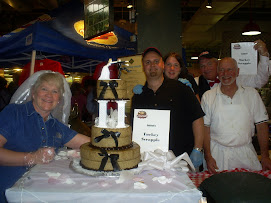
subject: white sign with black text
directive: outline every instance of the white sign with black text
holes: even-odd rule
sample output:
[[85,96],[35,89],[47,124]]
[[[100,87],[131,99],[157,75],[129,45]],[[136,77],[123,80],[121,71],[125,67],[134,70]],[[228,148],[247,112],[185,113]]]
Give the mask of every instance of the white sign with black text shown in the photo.
[[157,149],[160,149],[165,152],[168,152],[169,144],[170,119],[170,110],[163,110],[143,109],[134,109],[133,132],[133,141],[139,144],[141,153],[147,151],[153,151]]
[[254,48],[254,42],[241,42],[237,43],[231,43],[231,57],[235,59],[240,70],[239,74],[242,75],[256,75],[257,73],[257,52]]

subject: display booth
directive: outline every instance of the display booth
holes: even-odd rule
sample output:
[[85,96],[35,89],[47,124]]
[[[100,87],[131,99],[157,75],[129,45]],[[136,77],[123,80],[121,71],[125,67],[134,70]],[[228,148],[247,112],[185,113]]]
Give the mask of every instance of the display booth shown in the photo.
[[[33,73],[34,64],[35,59],[44,59],[49,58],[60,62],[64,71],[89,72],[93,69],[94,70],[96,65],[111,58],[115,60],[119,57],[133,55],[136,53],[136,42],[130,42],[130,37],[134,34],[114,25],[113,33],[109,33],[106,39],[101,40],[85,41],[82,35],[82,27],[80,27],[84,18],[84,6],[82,2],[74,0],[72,1],[60,8],[54,10],[44,17],[41,17],[18,29],[0,38],[0,65],[4,67],[11,67],[15,65],[24,65],[31,61],[31,69]],[[114,43],[110,43],[111,38],[114,38]],[[73,16],[69,14],[73,12]]]

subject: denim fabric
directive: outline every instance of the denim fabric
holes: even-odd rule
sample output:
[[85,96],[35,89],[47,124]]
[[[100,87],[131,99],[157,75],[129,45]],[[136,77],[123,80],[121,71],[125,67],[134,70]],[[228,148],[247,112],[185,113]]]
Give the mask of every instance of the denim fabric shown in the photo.
[[[9,104],[0,114],[0,134],[5,137],[7,141],[3,148],[19,152],[32,152],[37,150],[43,146],[48,146],[55,147],[56,151],[57,150],[65,145],[64,144],[70,141],[77,133],[68,127],[51,116],[49,118],[45,123],[42,117],[36,112],[31,101],[25,104]],[[0,166],[0,178],[1,182],[0,187],[0,202],[4,201],[4,193],[5,189],[10,188],[26,171],[26,167],[23,167]]]

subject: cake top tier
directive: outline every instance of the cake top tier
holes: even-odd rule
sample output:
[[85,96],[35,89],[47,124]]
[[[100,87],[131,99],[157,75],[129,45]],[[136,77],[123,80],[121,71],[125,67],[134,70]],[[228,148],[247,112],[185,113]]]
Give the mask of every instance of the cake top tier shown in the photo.
[[113,100],[127,99],[127,87],[125,81],[121,80],[99,80],[97,84],[97,96],[98,100],[107,99],[115,99]]

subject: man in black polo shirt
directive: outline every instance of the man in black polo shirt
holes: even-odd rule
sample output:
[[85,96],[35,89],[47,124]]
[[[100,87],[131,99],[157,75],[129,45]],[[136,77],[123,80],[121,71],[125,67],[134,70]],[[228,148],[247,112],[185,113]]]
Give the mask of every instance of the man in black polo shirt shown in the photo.
[[203,118],[204,114],[197,99],[189,87],[176,80],[165,79],[163,75],[164,65],[160,51],[153,47],[151,47],[146,49],[142,55],[142,61],[143,67],[147,80],[146,84],[144,85],[140,94],[135,94],[132,99],[132,108],[131,114],[133,118],[134,109],[147,109],[170,110],[170,128],[169,147],[174,153],[177,156],[185,152],[189,153],[194,166],[197,167],[202,164],[202,151],[204,132]]

